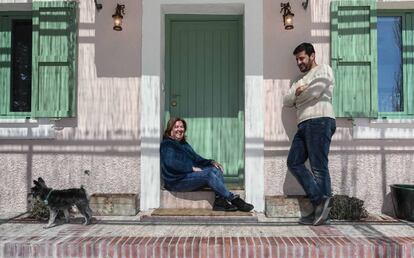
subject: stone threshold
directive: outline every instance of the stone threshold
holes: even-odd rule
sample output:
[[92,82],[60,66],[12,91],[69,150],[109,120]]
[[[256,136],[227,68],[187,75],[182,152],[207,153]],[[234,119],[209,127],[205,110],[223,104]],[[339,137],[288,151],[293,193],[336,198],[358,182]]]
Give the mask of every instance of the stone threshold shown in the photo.
[[174,223],[179,222],[216,223],[224,223],[228,222],[239,223],[254,223],[259,221],[255,213],[251,212],[243,212],[237,211],[233,212],[215,211],[211,209],[199,208],[195,209],[177,208],[173,209],[159,208],[149,212],[145,213],[141,213],[140,221],[145,222],[170,222]]

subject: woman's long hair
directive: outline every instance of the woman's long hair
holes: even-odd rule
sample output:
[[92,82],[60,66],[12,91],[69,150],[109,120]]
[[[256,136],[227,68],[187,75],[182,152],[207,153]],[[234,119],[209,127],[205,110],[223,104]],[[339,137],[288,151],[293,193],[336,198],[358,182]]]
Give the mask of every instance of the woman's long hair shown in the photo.
[[185,133],[187,129],[187,126],[185,120],[181,118],[177,117],[171,117],[168,122],[165,130],[163,136],[163,138],[170,138],[170,135],[173,128],[176,122],[181,121],[183,123],[184,129],[184,135],[182,141],[186,141],[186,137]]

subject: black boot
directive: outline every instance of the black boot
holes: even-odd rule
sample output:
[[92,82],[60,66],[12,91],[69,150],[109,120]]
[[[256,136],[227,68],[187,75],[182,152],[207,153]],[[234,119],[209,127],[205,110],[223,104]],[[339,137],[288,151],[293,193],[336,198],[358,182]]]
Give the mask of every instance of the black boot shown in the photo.
[[235,206],[231,204],[226,200],[222,197],[216,197],[214,202],[213,209],[215,211],[237,211],[238,208]]
[[239,211],[248,212],[254,209],[254,206],[251,204],[247,203],[242,199],[238,196],[236,196],[232,201],[231,199],[231,203],[237,207]]

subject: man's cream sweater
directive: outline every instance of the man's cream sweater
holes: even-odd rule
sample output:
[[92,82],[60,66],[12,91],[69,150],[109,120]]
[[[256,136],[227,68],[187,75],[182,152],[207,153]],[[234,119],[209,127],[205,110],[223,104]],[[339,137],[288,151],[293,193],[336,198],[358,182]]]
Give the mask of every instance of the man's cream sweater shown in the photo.
[[[332,100],[334,84],[334,78],[332,70],[330,66],[323,64],[321,65],[317,65],[293,83],[287,95],[284,96],[283,103],[284,107],[295,107],[297,110],[297,122],[298,124],[308,119],[322,117],[328,117],[335,118],[332,104]],[[304,84],[308,87],[298,96],[295,95],[296,89]]]

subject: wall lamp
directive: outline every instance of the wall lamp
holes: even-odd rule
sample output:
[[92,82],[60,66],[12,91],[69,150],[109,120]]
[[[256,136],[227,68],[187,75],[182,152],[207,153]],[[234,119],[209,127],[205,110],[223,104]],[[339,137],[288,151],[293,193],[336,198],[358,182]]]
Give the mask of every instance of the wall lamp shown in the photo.
[[95,6],[98,11],[102,9],[103,6],[102,1],[104,0],[94,0],[95,4]]
[[302,7],[306,10],[308,6],[309,0],[306,0],[302,2]]
[[285,28],[285,30],[290,30],[294,28],[293,23],[293,18],[294,14],[291,11],[291,7],[289,2],[285,3],[281,3],[281,9],[280,13],[284,12],[283,13],[283,21]]
[[121,14],[125,14],[125,5],[123,5],[117,4],[115,12],[112,16],[112,17],[114,21],[114,25],[113,29],[116,31],[122,31],[122,25],[123,15]]

